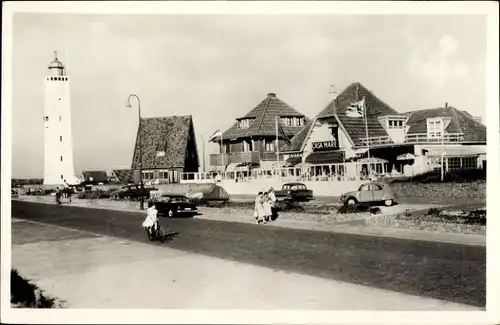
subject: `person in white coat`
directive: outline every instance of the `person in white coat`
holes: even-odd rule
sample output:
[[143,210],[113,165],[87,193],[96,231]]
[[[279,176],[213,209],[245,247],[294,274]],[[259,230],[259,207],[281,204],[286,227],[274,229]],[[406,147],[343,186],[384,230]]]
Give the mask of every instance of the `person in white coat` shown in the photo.
[[264,219],[266,223],[269,222],[272,215],[271,200],[268,194],[268,192],[265,192],[263,196],[263,205]]
[[264,217],[263,200],[263,193],[261,192],[259,192],[257,196],[256,195],[254,210],[254,216],[257,224],[261,223],[262,222]]
[[157,214],[158,212],[155,206],[156,205],[153,205],[147,209],[147,215],[142,225],[145,228],[151,228],[155,231],[157,230],[158,224],[158,219]]

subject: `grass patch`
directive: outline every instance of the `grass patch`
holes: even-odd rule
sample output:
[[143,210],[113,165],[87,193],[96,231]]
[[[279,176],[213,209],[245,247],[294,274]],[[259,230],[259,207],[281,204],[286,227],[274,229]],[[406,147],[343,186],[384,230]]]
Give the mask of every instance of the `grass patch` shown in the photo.
[[[444,174],[443,182],[462,183],[479,181],[486,180],[486,170],[482,169],[469,169],[465,170],[459,170],[448,172]],[[441,183],[441,171],[430,171],[410,178],[395,180],[392,182],[397,183],[413,182],[420,183]]]
[[372,206],[368,204],[364,203],[360,203],[355,205],[349,206],[341,206],[337,211],[342,214],[356,213],[369,212],[372,208]]
[[12,268],[11,273],[11,303],[14,307],[19,308],[54,308],[63,307],[53,298],[47,297],[37,286],[19,275],[18,271]]
[[462,211],[450,212],[435,208],[431,208],[422,215],[413,215],[410,213],[406,212],[402,214],[398,214],[396,217],[397,220],[409,220],[419,222],[435,222],[447,224],[456,224],[473,225],[486,226],[486,209],[478,209],[470,211]]
[[77,198],[80,199],[109,199],[111,196],[111,192],[115,191],[112,189],[108,189],[110,190],[99,190],[83,192],[77,194]]

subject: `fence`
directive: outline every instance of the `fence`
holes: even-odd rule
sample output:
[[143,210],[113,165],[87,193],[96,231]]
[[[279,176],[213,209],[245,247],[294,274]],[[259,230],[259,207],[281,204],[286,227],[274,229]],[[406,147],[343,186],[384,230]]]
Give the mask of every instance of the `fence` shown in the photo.
[[[181,173],[181,183],[209,182],[213,183],[224,180],[232,180],[236,182],[242,182],[259,179],[277,179],[291,182],[296,181],[347,181],[368,179],[368,164],[360,162],[352,162],[348,163],[329,164],[319,165],[312,165],[297,167],[287,167],[271,169],[233,170],[235,171],[215,172]],[[371,163],[371,176],[381,176],[386,174],[386,163]]]

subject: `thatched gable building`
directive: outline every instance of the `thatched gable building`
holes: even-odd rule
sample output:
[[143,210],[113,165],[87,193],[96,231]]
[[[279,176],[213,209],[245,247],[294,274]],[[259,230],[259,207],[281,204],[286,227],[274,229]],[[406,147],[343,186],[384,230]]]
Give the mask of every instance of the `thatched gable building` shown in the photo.
[[[142,150],[142,165],[143,181],[149,181],[158,179],[173,183],[179,182],[181,172],[198,172],[199,162],[196,140],[193,123],[192,116],[179,116],[144,118],[141,121],[141,137],[140,141]],[[140,159],[139,142],[139,132],[138,132],[133,156],[132,167],[134,171],[134,177],[137,182],[139,176]]]

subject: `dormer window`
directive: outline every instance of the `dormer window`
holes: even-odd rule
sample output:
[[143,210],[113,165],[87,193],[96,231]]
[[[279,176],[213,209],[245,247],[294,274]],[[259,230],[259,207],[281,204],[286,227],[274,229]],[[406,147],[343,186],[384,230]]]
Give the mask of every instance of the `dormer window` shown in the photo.
[[282,117],[281,120],[282,124],[286,126],[303,126],[304,124],[304,118],[302,117]]
[[244,129],[249,128],[251,123],[254,120],[252,119],[242,119],[238,121],[240,122],[239,123],[238,125],[240,129]]
[[404,125],[403,120],[395,120],[389,119],[388,122],[388,128],[391,129],[399,129],[404,128]]
[[429,138],[434,138],[434,139],[442,137],[442,133],[446,127],[445,121],[440,117],[436,117],[438,118],[428,118],[427,121],[427,134]]

